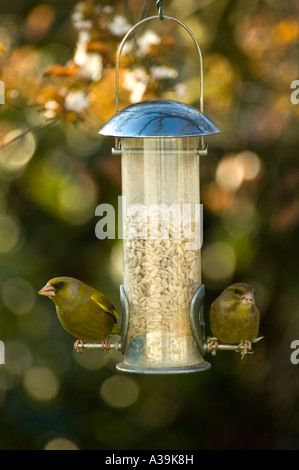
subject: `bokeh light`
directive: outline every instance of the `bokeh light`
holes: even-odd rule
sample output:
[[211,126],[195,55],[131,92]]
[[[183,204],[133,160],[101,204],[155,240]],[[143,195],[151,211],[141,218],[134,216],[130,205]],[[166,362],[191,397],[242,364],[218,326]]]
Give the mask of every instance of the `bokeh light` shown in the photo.
[[260,216],[254,204],[247,200],[243,201],[239,201],[228,210],[226,212],[223,216],[223,226],[230,235],[235,238],[239,237],[243,235],[256,235],[259,229],[261,221],[260,220]]
[[66,137],[68,146],[74,154],[82,157],[86,157],[95,152],[99,149],[101,145],[101,141],[98,135],[90,131],[82,129],[76,129],[73,127],[69,127],[66,131]]
[[132,378],[124,376],[118,375],[113,375],[107,379],[103,382],[100,388],[100,395],[103,400],[108,404],[113,407],[118,408],[125,408],[134,404],[137,400],[140,392],[139,387],[136,381]]
[[242,165],[243,169],[243,179],[246,180],[253,180],[259,176],[261,172],[262,168],[262,164],[261,160],[258,155],[254,152],[252,151],[246,150],[237,154],[235,158]]
[[216,174],[216,181],[222,188],[230,190],[235,191],[239,189],[243,181],[244,174],[243,167],[242,163],[234,156],[228,155],[221,160],[217,167]]
[[18,243],[20,239],[21,232],[21,228],[18,220],[13,215],[5,214],[0,214],[0,253],[5,253],[10,251],[14,249]]
[[16,22],[14,17],[8,15],[4,17],[2,16],[1,15],[0,32],[1,42],[6,51],[9,51],[14,41],[14,36],[16,32],[16,26],[17,28]]
[[91,180],[90,180],[88,185],[79,180],[77,181],[67,181],[61,186],[60,201],[60,207],[63,218],[73,225],[80,225],[88,221],[94,214],[94,210],[96,203],[96,190],[94,185]]
[[15,371],[20,377],[27,369],[33,365],[33,353],[30,349],[28,345],[23,341],[14,339],[10,339],[12,340],[5,341],[5,349],[6,359],[5,364],[7,369]]
[[240,188],[243,182],[247,180],[254,180],[259,174],[261,170],[261,162],[257,154],[251,151],[246,151],[236,154],[229,154],[223,157],[219,163],[216,170],[216,181],[220,187],[227,190],[236,191]]
[[122,241],[118,240],[113,246],[111,250],[109,268],[109,274],[111,279],[116,286],[119,286],[123,281],[123,254]]
[[[12,141],[12,143],[2,149],[0,153],[0,178],[7,180],[12,180],[19,177],[23,172],[26,166],[34,154],[36,146],[35,139],[31,131],[24,135],[22,129],[16,129],[6,134],[2,144],[5,145]],[[22,134],[23,138],[18,138]]]
[[207,206],[209,210],[218,214],[225,212],[232,206],[235,200],[234,192],[224,188],[220,186],[214,181],[204,186],[203,191],[202,189],[204,206]]
[[236,256],[233,248],[228,244],[224,242],[218,242],[208,243],[204,245],[202,253],[202,271],[207,283],[212,285],[223,285],[231,280],[233,276],[235,270],[236,264]]
[[69,439],[64,437],[56,437],[47,442],[45,446],[44,445],[44,450],[68,450],[72,451],[75,450],[79,450],[79,449],[76,443]]
[[24,25],[24,29],[23,33],[27,40],[31,41],[35,41],[39,40],[45,36],[49,30],[55,18],[55,10],[49,5],[44,3],[33,8],[28,14]]
[[35,300],[36,296],[34,291],[30,283],[23,279],[19,278],[11,278],[6,280],[1,287],[1,292],[2,300],[5,306],[12,312],[18,315],[22,315],[27,313],[32,310],[35,304]]
[[17,340],[10,340],[5,342],[5,364],[0,374],[0,391],[4,392],[16,389],[19,387],[21,382],[23,373],[30,367],[32,366],[33,361],[33,357],[32,353],[28,347],[24,342]]
[[48,402],[56,398],[59,392],[60,388],[60,381],[58,377],[49,367],[43,366],[34,366],[25,371],[22,379],[24,389],[29,396],[33,399],[39,402]]

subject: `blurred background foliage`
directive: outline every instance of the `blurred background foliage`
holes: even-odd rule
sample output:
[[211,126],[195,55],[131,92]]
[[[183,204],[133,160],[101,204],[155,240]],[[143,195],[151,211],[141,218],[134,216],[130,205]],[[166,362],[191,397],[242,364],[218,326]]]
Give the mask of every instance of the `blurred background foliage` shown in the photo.
[[[36,295],[50,277],[61,275],[73,276],[103,290],[120,311],[119,286],[122,281],[122,248],[120,240],[98,240],[95,235],[95,207],[101,203],[112,203],[117,211],[117,196],[121,194],[119,157],[111,156],[112,141],[98,136],[97,131],[115,113],[114,77],[116,48],[129,27],[145,17],[158,14],[154,0],[14,1],[0,0],[0,78],[5,86],[5,104],[0,105],[0,336],[5,345],[6,363],[0,367],[0,449],[299,449],[299,367],[290,362],[291,342],[299,338],[298,241],[299,202],[298,131],[299,106],[291,103],[291,82],[299,77],[299,4],[294,0],[255,0],[248,2],[237,0],[170,0],[164,2],[164,14],[177,17],[190,27],[199,41],[204,56],[204,84],[205,112],[222,129],[220,134],[209,139],[209,156],[202,158],[201,171],[202,201],[204,205],[204,244],[202,252],[203,281],[206,286],[206,317],[211,302],[226,285],[233,281],[245,281],[254,284],[261,315],[261,334],[266,337],[254,347],[254,354],[243,361],[233,352],[219,352],[216,357],[208,357],[213,367],[205,373],[182,376],[135,376],[118,373],[114,367],[123,357],[113,350],[108,357],[101,352],[87,351],[81,357],[72,350],[73,339],[61,327],[51,302]],[[159,97],[175,99],[198,106],[199,90],[198,62],[192,41],[178,26],[166,21],[146,23],[124,50],[120,78],[120,107],[140,100]]]

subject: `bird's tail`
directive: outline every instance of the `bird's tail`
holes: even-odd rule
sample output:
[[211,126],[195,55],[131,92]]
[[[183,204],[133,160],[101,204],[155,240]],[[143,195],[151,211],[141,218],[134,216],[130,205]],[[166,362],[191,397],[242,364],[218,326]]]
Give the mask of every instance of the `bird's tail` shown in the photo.
[[121,337],[121,329],[117,326],[119,325],[114,324],[113,329],[112,327],[111,335],[120,335]]

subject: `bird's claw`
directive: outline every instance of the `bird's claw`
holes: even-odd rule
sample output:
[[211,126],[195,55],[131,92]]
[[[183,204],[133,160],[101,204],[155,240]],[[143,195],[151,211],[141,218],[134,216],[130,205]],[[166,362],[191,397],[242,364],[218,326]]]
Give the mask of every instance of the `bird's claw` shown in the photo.
[[79,339],[74,343],[74,348],[78,353],[83,354],[84,346],[83,340]]
[[217,351],[219,343],[217,339],[218,338],[213,337],[212,338],[208,338],[206,342],[207,348],[207,352],[214,356],[216,356]]
[[101,346],[102,350],[105,349],[105,354],[109,354],[110,348],[110,344],[108,338],[105,338],[102,342]]
[[252,348],[251,346],[251,342],[248,340],[244,340],[246,341],[241,341],[238,345],[238,349],[235,351],[241,353],[241,359],[245,359],[243,358],[248,354],[253,354]]

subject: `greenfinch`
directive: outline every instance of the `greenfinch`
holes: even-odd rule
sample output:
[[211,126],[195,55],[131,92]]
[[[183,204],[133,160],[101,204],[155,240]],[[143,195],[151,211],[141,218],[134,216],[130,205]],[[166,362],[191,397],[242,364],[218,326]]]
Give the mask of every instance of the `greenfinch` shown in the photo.
[[228,344],[237,344],[241,354],[242,360],[248,352],[251,352],[251,342],[257,338],[259,332],[260,314],[258,309],[255,303],[254,288],[248,284],[244,283],[235,283],[224,289],[220,296],[215,299],[211,306],[209,316],[211,331],[215,338],[210,338],[207,343],[208,347],[208,351],[215,355],[219,341]]
[[112,334],[121,335],[121,330],[116,324],[119,317],[113,304],[101,293],[95,289],[76,279],[69,277],[57,277],[50,280],[38,293],[41,295],[47,296],[54,302],[59,320],[66,331],[78,339],[74,344],[75,351],[82,353],[84,345],[83,341],[97,341],[102,340],[102,348],[106,347],[106,352],[109,352],[110,344],[107,337]]

